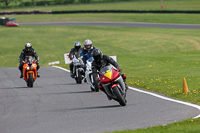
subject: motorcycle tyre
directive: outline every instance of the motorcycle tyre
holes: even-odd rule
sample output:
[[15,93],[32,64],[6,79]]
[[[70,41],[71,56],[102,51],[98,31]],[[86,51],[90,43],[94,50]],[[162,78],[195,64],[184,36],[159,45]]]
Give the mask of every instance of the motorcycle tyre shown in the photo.
[[76,78],[76,82],[77,84],[81,84],[82,82],[81,72],[78,70],[78,76]]
[[[92,88],[91,86],[91,90],[94,91],[99,92],[99,87],[98,82],[94,82],[94,79],[92,83],[95,88]],[[90,77],[91,82],[93,77],[91,74]]]
[[95,88],[95,91],[98,92],[99,92],[99,86],[97,82],[94,82],[93,84]]
[[116,99],[120,104],[122,106],[126,106],[126,99],[122,97],[122,96],[117,86],[116,85],[113,89],[112,87],[114,94],[118,97]]
[[27,84],[28,87],[33,87],[33,80],[34,82],[33,77],[33,73],[29,73],[29,78]]

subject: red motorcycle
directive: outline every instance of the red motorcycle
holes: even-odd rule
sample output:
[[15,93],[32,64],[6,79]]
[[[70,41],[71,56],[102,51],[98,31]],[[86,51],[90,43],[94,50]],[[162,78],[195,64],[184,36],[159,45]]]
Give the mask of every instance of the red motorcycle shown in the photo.
[[23,75],[24,79],[27,83],[28,88],[29,87],[33,87],[33,84],[37,77],[37,65],[34,60],[32,56],[28,56],[26,57],[25,58],[25,59],[23,67]]
[[120,73],[114,68],[110,65],[109,66],[103,67],[100,71],[101,78],[100,81],[102,85],[103,89],[104,87],[105,92],[107,95],[109,99],[113,99],[119,102],[120,105],[125,106],[126,106],[127,101],[126,100],[126,90],[127,92],[126,87],[124,81]]

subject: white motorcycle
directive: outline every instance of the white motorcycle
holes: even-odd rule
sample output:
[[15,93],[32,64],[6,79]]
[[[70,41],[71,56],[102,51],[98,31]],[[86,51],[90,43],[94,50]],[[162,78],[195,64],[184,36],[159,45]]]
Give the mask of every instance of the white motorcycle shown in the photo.
[[85,67],[83,62],[79,57],[75,56],[74,56],[73,60],[72,60],[74,68],[73,67],[73,72],[75,76],[74,78],[75,78],[77,84],[81,84],[82,83],[82,79],[84,78]]
[[[90,57],[86,62],[86,69],[85,76],[87,83],[87,85],[88,83],[92,91],[94,91],[98,92],[99,90],[99,84],[95,82],[94,81],[92,73],[92,68],[91,68],[93,60],[94,60],[93,57]],[[99,74],[96,75],[99,76]]]

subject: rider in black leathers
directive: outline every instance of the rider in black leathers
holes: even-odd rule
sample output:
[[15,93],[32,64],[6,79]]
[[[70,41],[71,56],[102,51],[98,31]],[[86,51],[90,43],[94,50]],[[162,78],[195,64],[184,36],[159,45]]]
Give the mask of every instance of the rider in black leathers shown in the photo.
[[[96,81],[100,79],[97,79],[97,70],[100,71],[100,69],[111,64],[112,64],[120,73],[121,69],[116,61],[115,61],[110,57],[106,55],[103,55],[103,54],[100,49],[95,49],[92,53],[92,55],[94,59],[94,61],[92,63],[92,69],[94,82],[98,82]],[[123,74],[121,74],[122,77],[126,86],[126,87],[128,91],[128,85],[126,85],[125,80],[126,80],[126,76]],[[102,91],[104,91],[105,92],[103,88],[102,87]]]
[[[23,67],[24,61],[26,56],[30,56],[35,57],[35,61],[37,65],[37,72],[40,67],[39,64],[39,58],[36,52],[32,47],[32,44],[30,43],[26,43],[25,45],[25,49],[23,49],[19,57],[19,69],[21,73],[20,79],[21,78],[23,78]],[[38,77],[40,77],[39,73],[37,76]]]
[[[75,42],[74,44],[74,48],[71,49],[69,55],[70,60],[72,60],[75,55],[78,56],[80,56],[81,50],[81,43],[79,42]],[[72,78],[74,78],[73,67],[73,62],[71,62],[70,65],[70,74]]]

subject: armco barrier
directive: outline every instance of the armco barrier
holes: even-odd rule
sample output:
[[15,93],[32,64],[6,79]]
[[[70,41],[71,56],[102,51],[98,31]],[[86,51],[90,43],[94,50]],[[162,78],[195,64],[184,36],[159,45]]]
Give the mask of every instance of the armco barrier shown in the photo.
[[148,11],[146,10],[79,10],[75,11],[58,11],[46,12],[38,11],[22,12],[0,12],[0,15],[11,14],[23,15],[26,14],[66,14],[83,13],[171,13],[169,14],[173,13],[177,13],[192,14],[200,14],[200,11],[193,11],[177,10],[154,10],[156,11],[152,10]]

